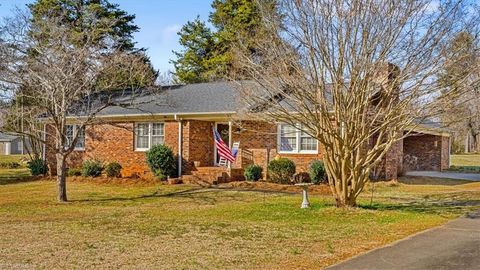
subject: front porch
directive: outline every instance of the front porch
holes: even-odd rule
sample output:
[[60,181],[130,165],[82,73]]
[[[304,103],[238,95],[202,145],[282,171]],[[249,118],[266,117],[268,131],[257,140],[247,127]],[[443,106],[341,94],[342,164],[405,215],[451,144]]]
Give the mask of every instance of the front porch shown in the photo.
[[[219,158],[217,154],[213,132],[214,127],[218,131],[225,143],[231,148],[233,143],[233,127],[232,123],[222,119],[212,121],[206,120],[182,120],[179,142],[181,142],[181,146],[179,158],[179,174],[185,183],[215,184],[243,180],[243,170],[240,162],[236,162],[227,166],[218,166]],[[240,154],[237,159],[241,159]]]

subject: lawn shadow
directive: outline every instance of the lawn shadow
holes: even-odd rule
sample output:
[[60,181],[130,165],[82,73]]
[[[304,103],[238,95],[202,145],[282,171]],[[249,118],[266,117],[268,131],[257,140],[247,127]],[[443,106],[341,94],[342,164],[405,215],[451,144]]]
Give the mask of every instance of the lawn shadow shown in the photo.
[[37,177],[30,176],[18,177],[10,177],[0,176],[0,186],[5,185],[12,185],[30,182],[33,182],[41,180],[41,178]]
[[466,218],[471,219],[480,219],[480,209],[472,212],[467,213],[465,216]]
[[[166,193],[162,193],[158,190],[152,193],[138,196],[126,197],[95,198],[91,198],[76,200],[70,200],[70,202],[101,202],[124,201],[138,201],[153,198],[185,198],[190,199],[197,202],[197,203],[210,204],[212,205],[218,203],[218,196],[215,196],[215,193],[219,193],[223,191],[222,189],[216,188],[198,186],[193,188],[171,192]],[[240,196],[237,196],[233,193],[221,193],[222,201],[246,201],[244,197]]]
[[469,200],[454,200],[430,200],[426,201],[424,200],[412,201],[405,203],[374,203],[370,204],[366,203],[359,204],[358,207],[363,209],[381,211],[385,210],[390,211],[403,211],[419,213],[431,214],[435,214],[456,213],[461,209],[465,207],[480,207],[480,200],[475,199]]
[[435,185],[452,186],[468,184],[472,183],[472,181],[444,178],[427,177],[419,176],[407,176],[403,177],[399,177],[398,182],[403,184],[410,185]]

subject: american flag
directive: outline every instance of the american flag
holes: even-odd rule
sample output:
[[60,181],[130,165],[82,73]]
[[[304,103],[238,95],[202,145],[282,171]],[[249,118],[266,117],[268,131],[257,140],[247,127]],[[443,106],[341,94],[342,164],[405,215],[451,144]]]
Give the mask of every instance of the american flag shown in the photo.
[[235,158],[228,146],[225,144],[217,130],[213,129],[215,142],[217,150],[218,153],[220,157],[222,157],[231,162],[235,162]]

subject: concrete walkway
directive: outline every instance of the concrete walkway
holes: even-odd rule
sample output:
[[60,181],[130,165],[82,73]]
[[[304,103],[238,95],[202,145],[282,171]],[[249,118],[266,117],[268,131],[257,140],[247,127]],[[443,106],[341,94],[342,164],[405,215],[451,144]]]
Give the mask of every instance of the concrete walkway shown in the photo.
[[398,269],[407,270],[451,270],[476,270],[480,269],[480,210],[476,212],[450,222],[443,226],[437,227],[396,242],[388,246],[378,249],[369,252],[328,268],[330,270],[384,270],[389,269],[394,270]]
[[443,178],[454,179],[465,180],[476,181],[480,181],[480,174],[472,173],[464,173],[450,172],[428,171],[411,171],[406,173],[407,176],[415,176],[428,177]]

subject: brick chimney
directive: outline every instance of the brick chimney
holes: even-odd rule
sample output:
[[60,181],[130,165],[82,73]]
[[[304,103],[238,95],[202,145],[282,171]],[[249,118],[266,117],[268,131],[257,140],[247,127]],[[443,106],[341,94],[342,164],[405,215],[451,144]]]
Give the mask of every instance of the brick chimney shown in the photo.
[[386,104],[392,99],[398,100],[400,91],[400,83],[398,79],[400,75],[400,69],[397,65],[390,63],[382,63],[377,65],[377,69],[374,73],[373,80],[375,87],[379,89],[373,94],[372,101],[372,105],[376,106],[382,103]]

